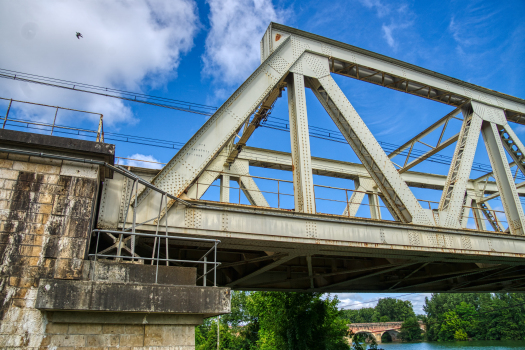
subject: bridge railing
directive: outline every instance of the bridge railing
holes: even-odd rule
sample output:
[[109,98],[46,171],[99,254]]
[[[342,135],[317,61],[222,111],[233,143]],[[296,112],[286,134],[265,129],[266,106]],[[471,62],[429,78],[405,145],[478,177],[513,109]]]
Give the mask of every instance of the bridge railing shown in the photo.
[[[149,261],[152,265],[156,265],[155,283],[158,283],[158,272],[160,263],[165,263],[167,267],[170,263],[175,264],[199,264],[203,266],[203,274],[197,278],[197,282],[203,277],[203,286],[206,286],[207,275],[213,272],[213,285],[217,287],[216,271],[221,263],[217,261],[217,247],[221,240],[194,237],[187,237],[171,236],[167,234],[162,235],[157,232],[153,234],[110,230],[98,229],[91,231],[97,235],[96,242],[95,253],[89,254],[96,263],[99,258],[110,259],[118,261]],[[169,258],[169,241],[187,241],[203,243],[212,245],[210,249],[197,260],[189,260]],[[153,239],[152,257],[145,257],[137,255],[135,251],[135,242],[139,237]],[[107,252],[111,247],[99,251],[100,237],[103,233],[117,244],[116,254],[112,254]],[[161,241],[164,241],[165,250],[161,248]],[[209,255],[212,255],[212,260],[208,261]],[[124,255],[126,251],[130,255]],[[208,271],[208,266],[212,267]]]
[[[317,205],[317,213],[321,214],[340,215],[351,217],[364,217],[391,221],[395,220],[389,215],[388,208],[378,200],[381,194],[377,192],[314,184],[314,192],[316,203],[323,202],[332,204],[332,207]],[[228,185],[213,183],[196,182],[196,195],[206,191],[210,188],[231,190],[228,203],[243,204],[244,199],[242,193],[251,195],[262,194],[270,207],[279,209],[290,210],[294,209],[293,181],[289,180],[249,175],[242,175],[222,171],[206,170],[215,173],[219,176],[226,175],[241,182],[243,178],[249,178],[253,181],[257,180],[259,185],[263,184],[265,189],[256,187],[251,189],[240,185]],[[482,204],[476,207],[463,205],[462,220],[466,220],[468,228],[486,231],[503,232],[507,222],[504,211],[492,209]],[[440,202],[423,199],[418,199],[423,208],[431,210],[437,210]],[[370,216],[364,215],[363,211],[357,211],[360,206],[369,207]],[[220,202],[211,195],[207,195],[204,200]],[[274,182],[273,190],[268,189],[267,182]],[[372,197],[375,196],[375,201],[370,201],[365,197]]]
[[[103,114],[92,112],[68,108],[56,106],[52,106],[43,104],[0,97],[1,100],[10,101],[5,115],[2,122],[2,129],[4,129],[8,126],[19,128],[34,129],[45,132],[51,135],[55,132],[65,133],[70,135],[87,136],[96,137],[96,142],[104,142]],[[55,109],[54,119],[52,124],[39,121],[34,121],[15,118],[9,118],[9,116],[11,109],[14,104],[26,104]],[[61,125],[56,124],[57,117],[60,110],[77,112],[81,113],[97,115],[99,116],[99,123],[97,131],[92,130]]]

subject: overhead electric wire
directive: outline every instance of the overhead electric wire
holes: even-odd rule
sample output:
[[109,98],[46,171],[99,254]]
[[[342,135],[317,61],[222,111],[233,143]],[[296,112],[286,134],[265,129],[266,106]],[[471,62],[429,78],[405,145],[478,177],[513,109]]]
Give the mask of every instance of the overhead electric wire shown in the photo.
[[168,98],[153,96],[145,94],[115,89],[65,80],[31,74],[15,71],[0,68],[0,78],[15,80],[47,86],[88,93],[103,96],[115,98],[132,102],[137,102],[150,105],[177,110],[209,116],[213,115],[217,108],[212,106],[201,104],[182,101]]
[[[218,108],[213,106],[189,102],[168,98],[154,96],[145,94],[81,83],[60,79],[48,77],[0,68],[0,78],[16,80],[47,86],[61,88],[76,91],[83,92],[135,102],[208,116],[212,116]],[[183,143],[171,141],[153,139],[127,135],[126,140],[122,139],[125,135],[113,133],[114,138],[110,137],[106,140],[125,142],[172,149],[180,149],[180,147],[175,147],[175,144],[183,145]],[[314,126],[309,126],[309,130],[312,137],[340,143],[347,144],[347,142],[341,133],[337,131]],[[424,160],[445,165],[450,165],[452,157],[436,154]],[[288,124],[272,124],[266,120],[260,125],[266,128],[290,132]],[[487,173],[492,171],[491,165],[475,162],[474,161],[472,170]],[[387,151],[391,152],[397,149],[397,145],[381,141],[377,142]],[[414,157],[423,156],[426,152],[421,150],[413,149],[411,153]],[[285,122],[288,120],[271,116],[272,119],[280,120]],[[147,143],[146,139],[153,142],[161,141],[161,144]],[[404,150],[400,155],[407,155],[408,150]],[[518,179],[525,179],[523,173]],[[129,137],[133,137],[134,141],[130,141]],[[168,144],[173,145],[168,148]]]

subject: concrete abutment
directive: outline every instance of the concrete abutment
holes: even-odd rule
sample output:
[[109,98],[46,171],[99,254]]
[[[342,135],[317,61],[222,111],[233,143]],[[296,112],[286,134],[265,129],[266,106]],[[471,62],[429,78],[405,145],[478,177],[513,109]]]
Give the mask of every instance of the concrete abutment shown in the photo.
[[[0,323],[0,349],[7,349],[169,349],[195,349],[195,326],[201,324],[204,318],[230,312],[230,288],[202,287],[196,285],[196,268],[159,266],[157,283],[155,283],[156,266],[139,263],[129,263],[99,260],[95,262],[88,259],[93,228],[95,224],[99,190],[105,178],[113,176],[109,169],[99,165],[67,160],[59,157],[104,161],[112,164],[114,159],[114,145],[5,130],[0,130]],[[41,152],[57,155],[57,159],[33,156]]]

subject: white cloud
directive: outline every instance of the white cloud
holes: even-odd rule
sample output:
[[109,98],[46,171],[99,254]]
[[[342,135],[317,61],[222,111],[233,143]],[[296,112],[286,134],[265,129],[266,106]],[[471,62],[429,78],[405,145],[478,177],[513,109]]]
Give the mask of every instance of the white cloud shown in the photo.
[[[2,50],[0,57],[0,68],[24,72],[106,87],[138,91],[147,86],[159,86],[174,77],[182,55],[190,50],[199,27],[196,5],[193,0],[144,0],[112,1],[42,0],[0,1],[0,46]],[[2,79],[0,83],[0,96],[103,113],[106,124],[133,121],[132,111],[119,100]],[[54,114],[42,114],[42,109],[26,108],[23,113],[41,119],[50,120]],[[77,31],[84,35],[80,40],[74,36]]]
[[417,293],[409,295],[403,294],[402,295],[385,293],[379,294],[371,293],[373,294],[361,293],[337,293],[340,302],[338,306],[342,309],[353,309],[355,310],[364,308],[375,307],[379,299],[389,297],[395,298],[412,302],[414,312],[417,314],[424,314],[423,307],[425,303],[425,297],[430,297],[431,293]]
[[378,0],[359,0],[364,6],[371,9],[375,9],[379,18],[383,17],[389,13],[390,13],[390,9],[389,7]]
[[394,25],[387,25],[383,24],[382,27],[383,32],[383,36],[387,42],[388,45],[393,48],[396,46],[396,43],[392,35],[392,31],[396,28],[395,27]]
[[[206,49],[203,59],[204,67],[203,71],[204,75],[213,77],[216,83],[230,85],[242,83],[255,69],[260,63],[260,41],[266,29],[271,21],[283,21],[286,12],[276,9],[270,0],[207,0],[210,7],[209,22],[210,20],[210,29],[206,41]],[[225,94],[224,90],[217,93]]]
[[[163,166],[163,164],[158,164],[161,162],[151,155],[147,155],[136,153],[136,154],[118,159],[119,160],[119,164],[128,166],[137,167],[156,169],[161,169]],[[128,159],[122,159],[126,157]]]
[[363,308],[374,307],[377,303],[377,299],[369,300],[365,301],[361,294],[357,293],[338,293],[339,303],[339,307],[342,309],[354,309],[354,310]]

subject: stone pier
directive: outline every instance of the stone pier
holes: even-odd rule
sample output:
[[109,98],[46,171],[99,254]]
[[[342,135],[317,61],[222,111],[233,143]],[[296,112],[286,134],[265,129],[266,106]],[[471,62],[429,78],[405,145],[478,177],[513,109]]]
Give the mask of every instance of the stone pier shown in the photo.
[[34,156],[39,152],[78,159],[97,160],[113,164],[115,145],[7,130],[0,130],[0,323],[0,349],[45,349],[62,350],[85,349],[195,349],[194,328],[207,317],[230,312],[230,292],[228,288],[204,287],[196,286],[196,268],[165,266],[159,267],[158,283],[155,283],[156,266],[135,263],[95,262],[88,259],[92,238],[91,231],[95,224],[100,188],[105,179],[114,176],[108,167],[74,161]]

